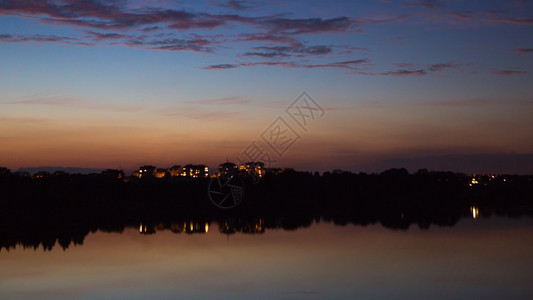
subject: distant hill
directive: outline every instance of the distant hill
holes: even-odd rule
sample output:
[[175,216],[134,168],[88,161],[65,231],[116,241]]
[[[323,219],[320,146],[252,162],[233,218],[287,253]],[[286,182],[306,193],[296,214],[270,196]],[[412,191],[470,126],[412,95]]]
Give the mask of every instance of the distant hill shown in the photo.
[[48,166],[45,166],[41,167],[37,167],[21,168],[16,171],[28,172],[33,175],[34,174],[40,171],[46,171],[52,173],[58,171],[63,171],[72,174],[81,174],[100,173],[106,169],[96,168],[91,168],[69,167],[60,167]]

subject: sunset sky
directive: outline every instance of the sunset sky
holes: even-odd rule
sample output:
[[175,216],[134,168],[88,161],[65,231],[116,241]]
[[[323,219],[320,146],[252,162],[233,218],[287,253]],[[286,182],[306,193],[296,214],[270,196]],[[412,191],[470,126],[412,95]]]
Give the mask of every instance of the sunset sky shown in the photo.
[[[44,166],[133,169],[146,163],[165,168],[175,164],[203,163],[213,168],[220,162],[245,158],[252,144],[274,161],[271,166],[324,171],[338,168],[352,171],[378,172],[393,167],[422,168],[470,172],[533,173],[533,1],[527,0],[461,0],[231,1],[216,0],[194,1],[149,0],[145,1],[95,1],[68,0],[18,1],[0,0],[0,165],[13,169]],[[279,154],[264,138],[280,118],[298,138]],[[304,91],[316,106],[316,113],[303,128],[289,114],[289,107]]]

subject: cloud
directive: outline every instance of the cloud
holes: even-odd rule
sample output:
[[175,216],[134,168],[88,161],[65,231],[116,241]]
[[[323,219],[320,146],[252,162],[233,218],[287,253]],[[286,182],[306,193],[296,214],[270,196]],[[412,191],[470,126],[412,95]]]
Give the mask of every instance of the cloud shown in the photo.
[[200,52],[212,52],[213,48],[209,46],[215,42],[204,39],[199,38],[193,39],[179,39],[173,38],[171,39],[155,40],[148,42],[144,43],[144,45],[150,46],[154,49],[166,50],[177,51],[188,50]]
[[474,106],[478,107],[487,105],[491,105],[500,103],[502,103],[495,99],[480,98],[476,98],[472,99],[453,100],[431,101],[424,101],[419,104],[426,106],[445,107],[463,107]]
[[365,72],[357,71],[351,73],[353,74],[363,75],[376,76],[423,76],[428,74],[426,70],[420,69],[413,70],[409,69],[401,69],[399,70],[398,70],[383,72],[374,73],[370,72]]
[[[121,1],[105,1],[89,0],[85,1],[75,0],[67,0],[60,2],[48,0],[37,1],[23,0],[18,1],[12,0],[3,0],[0,5],[0,14],[9,15],[22,14],[32,16],[44,22],[66,24],[103,29],[125,29],[145,25],[167,24],[169,28],[184,30],[193,28],[210,29],[222,26],[229,22],[236,22],[246,25],[268,29],[271,33],[284,32],[293,34],[344,31],[354,22],[346,17],[342,17],[327,19],[318,18],[296,19],[267,16],[254,18],[231,14],[192,13],[184,10],[164,9],[139,9],[133,12],[128,12]],[[241,1],[229,1],[229,5],[244,7]],[[49,17],[40,17],[44,15]]]
[[518,70],[497,70],[493,72],[493,74],[505,76],[510,75],[523,75],[528,73],[526,71]]
[[337,18],[326,19],[318,18],[297,19],[279,18],[264,18],[256,19],[256,25],[268,28],[273,33],[279,33],[281,32],[293,34],[314,33],[340,32],[345,31],[356,22],[346,17],[339,17]]
[[261,33],[242,33],[237,35],[238,41],[254,42],[255,41],[263,42],[280,43],[297,43],[297,40],[293,37],[286,34]]
[[401,21],[410,17],[410,15],[406,14],[401,14],[403,15],[399,15],[385,18],[359,18],[355,20],[353,20],[353,23],[359,25],[376,25],[388,23]]
[[440,63],[438,64],[433,64],[428,67],[428,70],[432,72],[440,71],[446,69],[460,69],[462,66],[458,64],[452,63]]
[[237,112],[225,111],[199,111],[194,109],[180,108],[168,108],[158,113],[161,115],[167,117],[184,117],[196,120],[207,121],[231,120],[235,120],[236,118],[241,116],[241,113]]
[[209,70],[214,70],[227,69],[238,68],[239,66],[240,65],[232,64],[219,64],[215,65],[211,65],[203,68]]
[[191,38],[180,38],[150,39],[146,36],[129,36],[129,38],[122,41],[111,42],[110,45],[122,45],[135,48],[158,50],[177,51],[189,51],[211,53],[215,51],[213,45],[218,44],[218,42],[213,39],[208,39],[195,36]]
[[0,122],[4,122],[23,123],[40,123],[45,122],[48,120],[44,118],[24,117],[20,117],[4,116],[0,115]]
[[368,64],[369,62],[369,60],[367,59],[360,59],[356,60],[353,60],[337,62],[333,63],[336,65],[359,65]]
[[416,66],[416,64],[412,63],[396,63],[395,62],[394,67],[399,68],[415,68]]
[[533,53],[533,48],[521,48],[514,50],[518,53],[523,54],[529,54]]
[[533,18],[516,18],[504,17],[500,17],[498,18],[494,18],[491,20],[499,22],[515,24],[526,25],[532,25],[533,23]]
[[229,8],[235,10],[241,11],[242,10],[247,10],[253,8],[247,1],[230,0],[226,2],[221,4],[217,4],[217,6],[222,7]]
[[247,104],[251,102],[249,99],[247,99],[240,97],[225,97],[227,98],[211,99],[204,100],[190,101],[189,103],[197,104],[212,105],[240,105]]
[[87,35],[88,33],[88,38],[89,38],[96,41],[109,40],[113,40],[122,39],[128,37],[127,35],[117,33],[111,32],[113,33],[102,33],[91,31],[86,31]]
[[439,0],[417,0],[415,1],[409,1],[404,4],[406,6],[416,6],[423,7],[429,9],[437,9],[444,8],[447,6]]
[[288,68],[314,69],[323,68],[331,68],[352,69],[356,69],[360,65],[364,65],[370,62],[366,59],[358,59],[360,60],[355,60],[336,62],[321,64],[309,64],[293,62],[273,61],[250,62],[237,64],[229,64],[211,65],[204,68],[205,69],[225,69],[243,67],[268,66],[278,66]]
[[101,110],[119,112],[134,112],[139,111],[143,108],[137,106],[127,105],[113,105],[104,103],[90,102],[81,101],[74,98],[53,96],[48,97],[32,97],[25,99],[6,102],[3,104],[18,105],[32,105],[55,106],[66,107],[78,109],[84,109]]
[[[285,48],[274,49],[271,45],[260,46],[244,55],[268,58],[287,56],[327,55],[333,51],[330,45],[305,46],[293,36],[298,34],[344,32],[357,22],[347,17],[341,17],[325,19],[321,18],[289,18],[278,15],[253,17],[236,14],[216,14],[175,9],[137,8],[133,10],[128,8],[124,1],[74,0],[55,1],[51,0],[34,1],[28,0],[2,0],[0,4],[0,15],[13,15],[35,19],[44,23],[86,27],[98,30],[87,30],[85,37],[67,37],[38,35],[29,36],[2,34],[0,40],[4,42],[25,42],[30,41],[57,42],[90,46],[103,42],[108,44],[159,50],[178,51],[215,52],[213,45],[218,43],[215,38],[209,39],[184,36],[183,31],[191,29],[213,29],[233,23],[239,23],[248,27],[267,32],[251,32],[224,36],[220,42],[265,42],[290,44]],[[170,34],[164,38],[160,34],[150,36],[150,32],[162,28],[177,29],[176,34]],[[242,9],[251,7],[243,1],[229,1],[221,6]],[[124,34],[129,30],[135,30],[137,34]]]
[[447,14],[458,19],[465,21],[469,21],[473,19],[473,17],[472,16],[476,14],[476,12],[470,11],[465,11],[461,12],[451,12]]
[[39,35],[41,34],[32,35],[8,34],[0,34],[0,42],[14,43],[35,42],[51,42],[69,44],[81,45],[90,46],[94,45],[94,44],[81,41],[81,40],[76,38],[70,37],[51,35]]
[[292,46],[269,46],[253,47],[252,49],[260,51],[258,52],[248,52],[243,55],[248,56],[258,56],[266,58],[281,57],[295,56],[302,57],[309,55],[323,55],[328,54],[332,52],[332,47],[323,45],[315,46],[306,46],[299,44]]
[[447,13],[448,16],[452,16],[456,19],[463,21],[472,21],[488,23],[506,23],[520,25],[529,25],[533,24],[533,18],[527,17],[514,16],[510,16],[511,12],[502,10],[464,10],[462,11],[456,11]]
[[396,76],[418,76],[427,75],[427,72],[424,70],[418,69],[420,70],[401,70],[391,71],[379,74],[380,75],[384,75],[389,76],[387,75]]
[[70,0],[58,2],[48,0],[36,1],[20,0],[22,1],[4,0],[0,7],[0,14],[9,14],[46,15],[49,17],[40,19],[46,22],[51,22],[98,28],[123,28],[160,23],[172,23],[177,26],[190,28],[200,26],[198,22],[203,20],[198,20],[196,15],[184,11],[172,10],[167,10],[147,11],[143,13],[129,13],[123,11],[122,1],[105,1],[88,0],[84,1],[76,0]]
[[[427,75],[431,72],[436,72],[448,69],[460,69],[465,65],[454,63],[441,63],[429,65],[426,69],[416,68],[416,64],[412,63],[398,63],[393,66],[400,69],[383,72],[377,72],[359,71],[358,69],[362,66],[369,66],[374,65],[367,59],[357,59],[355,60],[341,61],[328,63],[318,64],[303,63],[286,61],[268,61],[250,62],[234,64],[227,64],[211,65],[203,68],[206,69],[226,69],[244,67],[267,66],[276,66],[288,68],[314,69],[325,68],[351,69],[350,74],[374,76],[422,76]],[[272,58],[279,55],[281,53],[285,56],[289,56],[280,51],[281,52],[274,52],[273,56],[266,55],[266,58]],[[272,50],[277,50],[284,49],[284,47],[263,47]]]

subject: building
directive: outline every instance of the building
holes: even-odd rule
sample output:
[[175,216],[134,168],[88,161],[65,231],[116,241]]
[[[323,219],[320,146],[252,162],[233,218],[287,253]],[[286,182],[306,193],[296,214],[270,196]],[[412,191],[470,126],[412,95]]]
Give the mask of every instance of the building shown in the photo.
[[164,178],[166,177],[168,172],[166,171],[168,170],[161,168],[159,168],[155,170],[153,174],[154,174],[154,177],[159,179]]
[[219,176],[227,176],[236,174],[236,173],[238,170],[237,165],[233,163],[229,162],[227,162],[219,165],[218,168]]
[[108,169],[104,171],[103,170],[102,175],[111,178],[121,179],[124,178],[125,175],[123,171],[121,170],[112,169]]
[[156,169],[156,167],[150,165],[140,166],[139,170],[133,172],[133,176],[134,176],[138,178],[149,178],[154,177]]
[[184,177],[199,178],[205,178],[209,177],[209,169],[207,166],[203,165],[196,165],[188,164],[183,167],[180,172],[180,175]]
[[34,179],[39,179],[46,178],[50,176],[50,173],[46,171],[40,171],[36,173],[33,176]]
[[180,165],[174,165],[168,169],[168,172],[169,176],[173,177],[177,177],[181,175],[181,169],[182,169]]
[[241,164],[239,167],[239,171],[258,176],[260,178],[261,178],[266,174],[266,170],[263,162],[248,162]]

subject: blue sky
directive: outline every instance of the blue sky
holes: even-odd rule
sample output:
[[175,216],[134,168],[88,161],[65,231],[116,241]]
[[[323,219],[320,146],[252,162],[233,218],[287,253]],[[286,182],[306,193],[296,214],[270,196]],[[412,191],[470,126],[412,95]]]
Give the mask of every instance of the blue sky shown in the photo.
[[[445,163],[427,167],[473,172],[531,172],[533,147],[533,90],[531,86],[533,59],[533,1],[386,0],[347,1],[12,1],[2,0],[0,4],[0,105],[0,164],[13,168],[47,165],[134,168],[140,164],[149,163],[161,166],[199,162],[214,166],[228,157],[236,157],[270,125],[304,90],[327,112],[306,131],[299,132],[301,139],[278,159],[278,165],[310,170],[349,169],[353,171],[377,171],[403,163],[412,170],[427,164],[429,156]],[[462,162],[466,156],[480,162],[466,168]],[[508,167],[501,165],[508,159]]]

